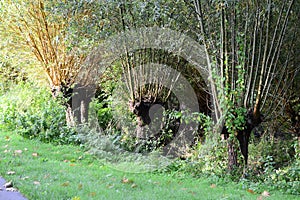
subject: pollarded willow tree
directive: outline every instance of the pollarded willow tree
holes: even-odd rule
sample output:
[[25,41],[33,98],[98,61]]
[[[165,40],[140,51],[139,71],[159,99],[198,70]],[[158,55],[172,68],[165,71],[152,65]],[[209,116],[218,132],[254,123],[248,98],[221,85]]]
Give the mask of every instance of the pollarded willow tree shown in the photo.
[[[147,135],[145,126],[150,124],[153,119],[151,111],[155,106],[162,107],[166,110],[173,110],[180,111],[178,99],[172,91],[175,87],[180,87],[184,88],[184,85],[180,85],[178,80],[181,75],[189,80],[189,84],[194,88],[197,97],[192,101],[193,97],[188,97],[190,102],[199,104],[199,110],[206,114],[209,112],[207,108],[207,102],[208,96],[206,90],[205,81],[198,71],[191,66],[186,60],[163,49],[155,49],[151,48],[145,49],[141,49],[131,52],[125,47],[123,56],[119,59],[124,78],[125,90],[127,93],[127,98],[129,109],[135,116],[137,120],[136,135],[138,140],[143,135]],[[122,31],[133,30],[137,28],[157,26],[171,28],[176,30],[183,31],[185,25],[184,21],[192,20],[187,17],[190,13],[190,8],[182,1],[172,2],[174,1],[151,1],[145,2],[137,1],[119,3],[115,8],[118,12],[116,17],[121,24]],[[160,128],[173,132],[168,136],[166,134],[161,137],[157,134],[153,138],[149,138],[160,144],[157,146],[163,146],[170,142],[178,130],[179,123],[174,120],[166,126]],[[150,64],[157,64],[175,69],[163,71]],[[163,137],[163,141],[158,141]],[[188,28],[185,32],[189,32]],[[163,35],[160,37],[168,37]],[[137,38],[139,41],[141,38]]]
[[39,62],[42,69],[47,77],[53,98],[63,97],[63,103],[66,108],[66,120],[69,125],[74,125],[74,119],[72,111],[72,95],[73,91],[72,87],[77,76],[85,56],[82,52],[76,50],[76,48],[70,48],[69,42],[67,36],[68,19],[72,17],[70,13],[67,17],[51,14],[49,10],[47,10],[46,6],[48,2],[41,0],[37,1],[23,2],[8,2],[4,3],[3,8],[5,8],[5,15],[8,23],[6,31],[18,38],[18,46],[27,46]]
[[228,142],[228,161],[229,169],[231,170],[238,165],[237,156],[238,145],[244,158],[245,165],[247,167],[249,138],[252,130],[258,126],[264,121],[272,120],[280,109],[285,106],[283,96],[285,96],[295,75],[296,68],[291,61],[293,59],[295,47],[293,43],[293,39],[297,34],[295,27],[295,18],[297,18],[297,12],[293,10],[294,0],[276,1],[277,0],[255,1],[208,1],[194,0],[193,5],[199,25],[200,40],[205,46],[207,56],[208,68],[210,72],[210,89],[212,97],[216,124],[220,125],[225,124],[221,130]]

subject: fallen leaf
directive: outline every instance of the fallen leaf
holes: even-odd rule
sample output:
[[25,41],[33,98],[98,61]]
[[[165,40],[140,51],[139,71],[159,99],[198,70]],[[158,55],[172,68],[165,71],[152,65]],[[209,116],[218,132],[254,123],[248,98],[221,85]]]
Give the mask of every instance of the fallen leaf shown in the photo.
[[5,151],[4,149],[4,153],[8,153],[10,151],[6,149]]
[[252,194],[256,193],[251,189],[247,189],[247,193],[248,192]]
[[71,161],[67,160],[64,160],[65,161],[62,161],[66,163]]
[[13,175],[17,172],[13,171],[9,171],[8,170],[7,175]]
[[70,185],[71,184],[67,181],[68,182],[64,182],[62,185],[61,183],[61,186],[66,187]]
[[5,140],[9,141],[10,139],[10,137],[9,136],[5,136]]
[[216,188],[216,184],[211,184],[210,187],[212,188]]
[[3,185],[3,187],[8,188],[13,187],[13,185],[12,181],[10,181],[6,183]]
[[32,153],[33,158],[34,157],[38,157],[38,153]]
[[40,185],[40,183],[41,182],[37,181],[32,182],[36,185]]
[[73,163],[71,163],[70,166],[75,166],[75,164]]
[[131,187],[132,188],[136,188],[138,186],[136,184],[132,184]]
[[121,182],[124,183],[133,183],[133,180],[128,179],[124,177]]
[[269,197],[270,195],[270,193],[266,191],[264,191],[264,193],[263,191],[261,195],[265,197]]
[[128,183],[129,181],[129,179],[125,178],[123,178],[121,182],[124,183]]
[[22,177],[21,180],[25,180],[29,178],[29,176],[24,176],[26,177]]
[[18,190],[16,188],[10,187],[11,188],[6,188],[6,191],[12,192],[16,192]]
[[15,150],[16,155],[17,154],[21,154],[22,152],[22,150]]

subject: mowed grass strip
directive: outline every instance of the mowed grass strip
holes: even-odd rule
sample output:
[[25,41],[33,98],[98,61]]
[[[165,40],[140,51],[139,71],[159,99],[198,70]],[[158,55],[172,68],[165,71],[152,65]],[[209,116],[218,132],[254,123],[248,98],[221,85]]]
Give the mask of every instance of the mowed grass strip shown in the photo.
[[166,199],[176,199],[180,200],[187,199],[255,199],[259,198],[263,199],[267,198],[272,199],[297,199],[296,196],[286,195],[278,193],[271,193],[271,197],[265,197],[258,194],[251,190],[243,189],[235,183],[223,184],[214,183],[204,180],[200,180],[190,177],[180,178],[169,174],[155,173],[128,173],[112,169],[102,164],[100,161],[77,146],[63,145],[65,146],[56,146],[38,141],[25,139],[14,133],[0,131],[0,175],[8,181],[12,180],[16,188],[25,196],[30,200],[47,200],[51,199],[62,200],[87,200],[94,199],[98,200],[105,199],[139,199],[143,200]]

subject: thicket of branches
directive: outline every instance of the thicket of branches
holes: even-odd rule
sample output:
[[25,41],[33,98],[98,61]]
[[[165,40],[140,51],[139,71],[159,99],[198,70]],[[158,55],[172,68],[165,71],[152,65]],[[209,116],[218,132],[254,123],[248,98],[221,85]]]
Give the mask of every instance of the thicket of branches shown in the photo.
[[289,93],[289,89],[299,69],[299,65],[295,63],[296,47],[294,42],[299,31],[297,28],[297,10],[294,5],[295,1],[262,1],[258,2],[242,1],[238,2],[232,1],[223,1],[219,2],[209,1],[206,2],[195,0],[194,5],[195,10],[199,23],[201,39],[206,48],[207,60],[211,76],[211,82],[210,86],[213,99],[213,106],[215,110],[215,119],[217,123],[224,124],[222,132],[228,140],[229,167],[232,168],[237,165],[235,141],[233,136],[237,137],[241,151],[244,157],[245,163],[247,166],[248,152],[248,145],[251,131],[259,126],[263,122],[276,120],[286,106],[286,102],[290,99]]

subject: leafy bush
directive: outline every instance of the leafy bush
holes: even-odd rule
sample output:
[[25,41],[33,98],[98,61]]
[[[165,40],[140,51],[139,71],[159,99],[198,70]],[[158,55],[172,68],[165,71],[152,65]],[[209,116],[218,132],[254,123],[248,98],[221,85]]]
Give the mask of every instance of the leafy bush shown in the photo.
[[276,138],[265,135],[258,143],[252,142],[249,146],[249,166],[247,180],[250,181],[246,184],[255,184],[258,188],[263,185],[275,190],[281,190],[288,193],[295,194],[299,194],[300,188],[300,173],[298,153],[298,142],[296,138]]
[[258,177],[264,174],[274,170],[286,167],[290,165],[295,161],[296,152],[296,147],[293,143],[298,142],[292,138],[278,138],[270,137],[265,135],[258,143],[252,142],[249,146],[249,156],[250,154],[249,161],[249,167],[252,172]]
[[286,167],[285,168],[276,170],[272,173],[270,175],[266,181],[265,182],[267,181],[268,184],[273,186],[275,189],[279,189],[288,193],[299,195],[300,195],[300,165],[299,161],[297,162],[296,162],[290,166]]
[[29,138],[37,138],[42,141],[60,144],[74,143],[78,143],[79,139],[77,138],[75,129],[67,127],[65,117],[64,107],[52,98],[50,92],[45,88],[39,88],[29,83],[25,83],[13,87],[2,96],[0,98],[0,110],[1,114],[0,122],[4,128],[11,130],[16,130],[23,136]]
[[218,141],[208,140],[203,144],[199,143],[193,157],[192,156],[192,160],[194,163],[194,167],[196,164],[197,171],[192,172],[194,175],[199,176],[207,176],[205,175],[212,176],[218,176],[220,177],[226,174],[227,164],[227,156],[223,156],[228,154],[227,153],[227,146],[226,141],[221,141],[221,139],[218,139]]

